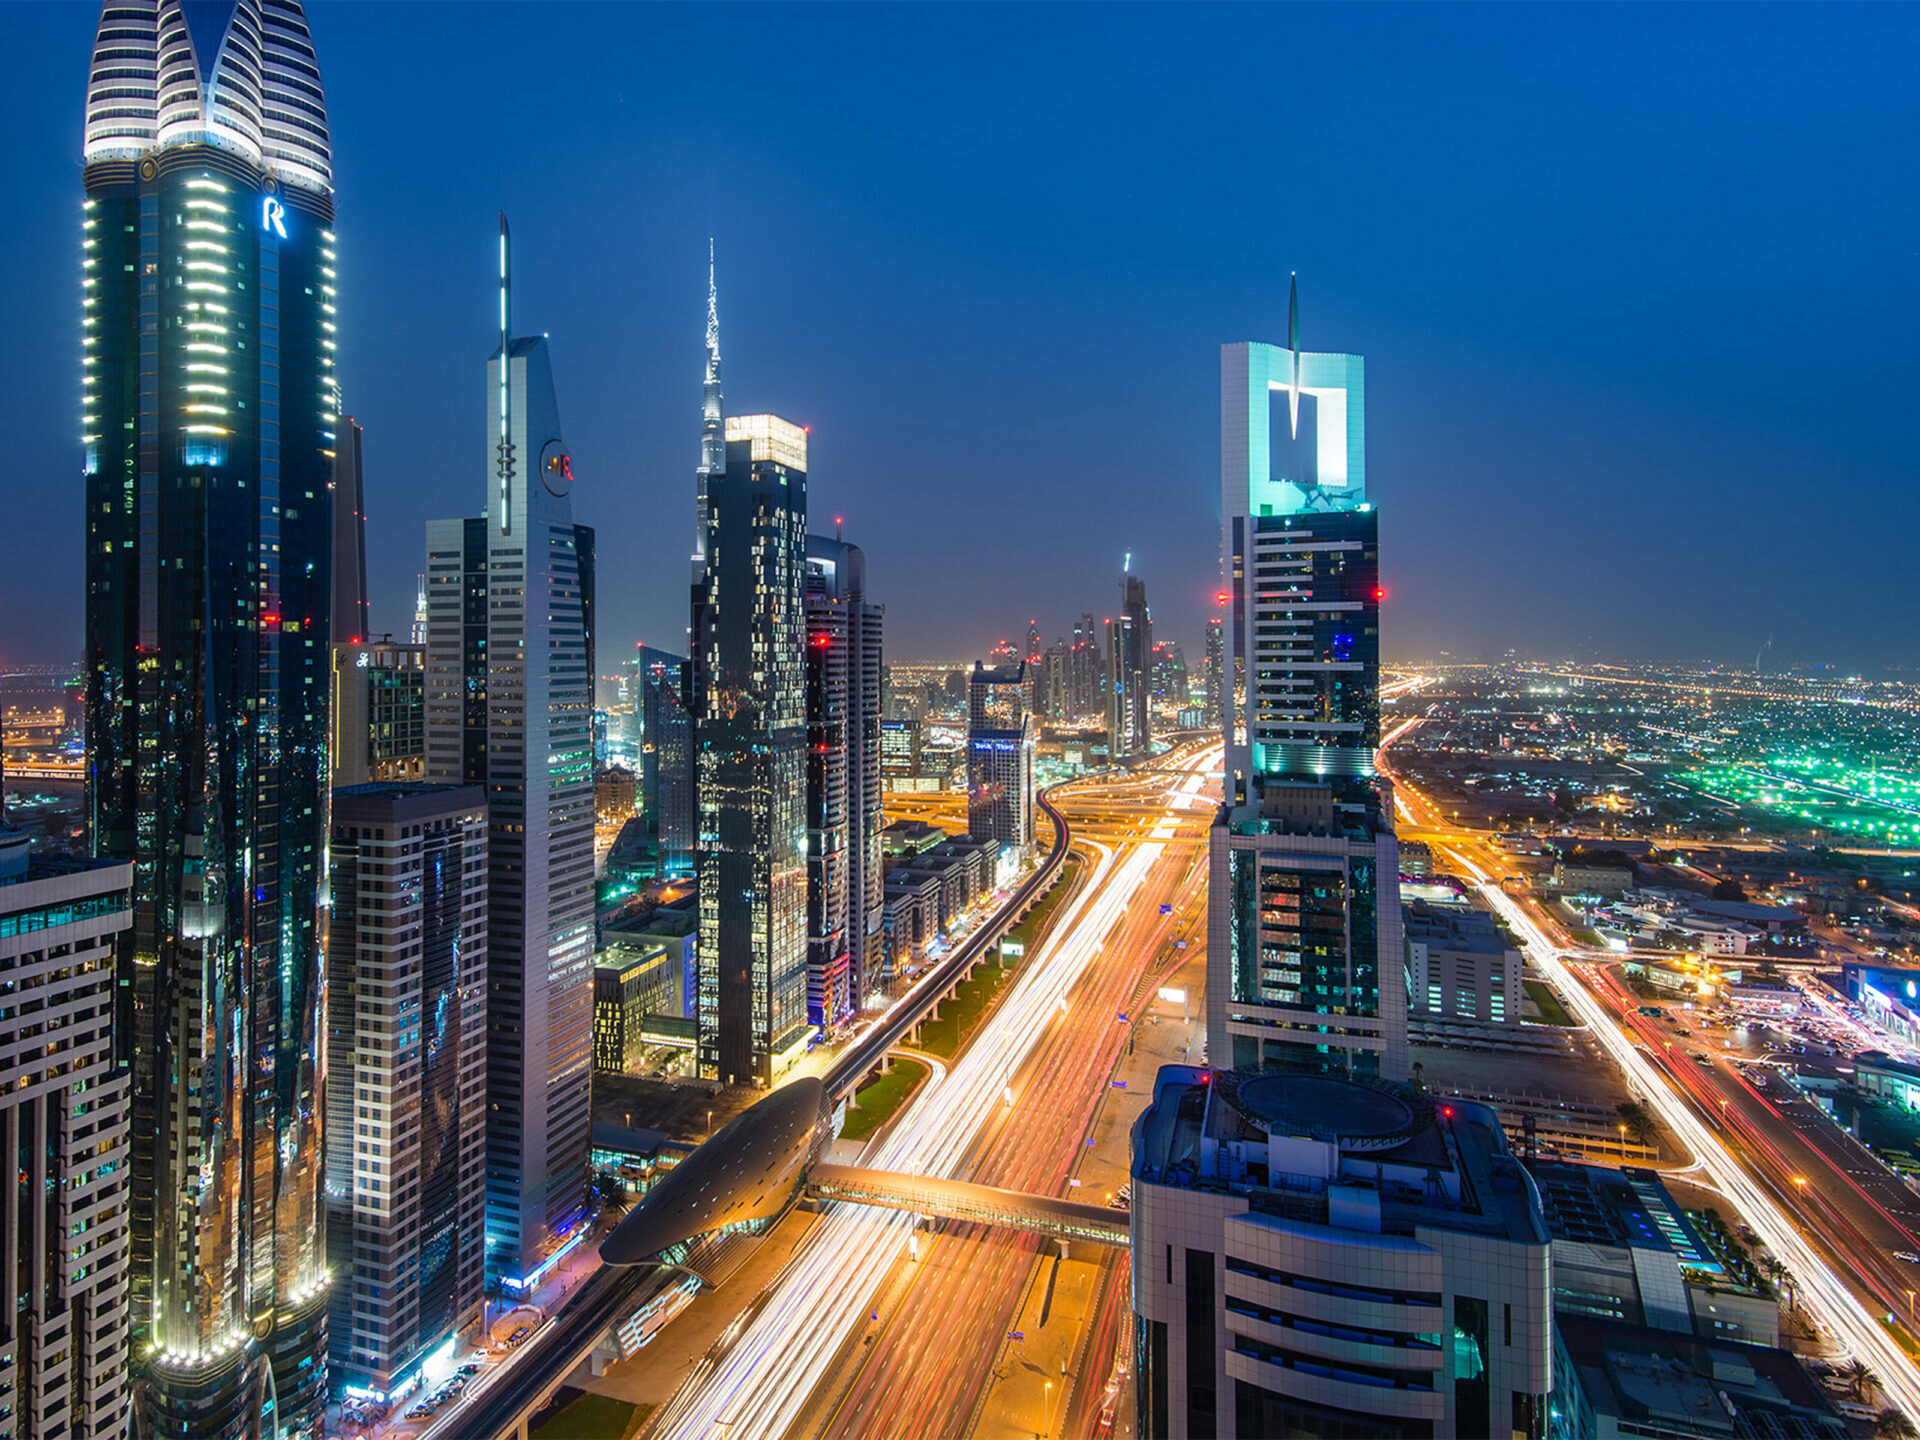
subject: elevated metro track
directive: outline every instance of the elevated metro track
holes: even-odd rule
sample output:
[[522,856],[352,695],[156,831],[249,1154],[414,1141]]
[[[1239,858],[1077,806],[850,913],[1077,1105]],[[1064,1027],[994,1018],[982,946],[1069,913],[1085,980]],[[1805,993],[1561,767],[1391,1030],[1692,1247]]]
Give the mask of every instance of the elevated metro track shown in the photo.
[[930,1014],[933,1008],[986,959],[993,945],[1046,894],[1058,877],[1071,847],[1073,831],[1053,800],[1057,786],[1037,796],[1040,807],[1054,825],[1055,839],[1044,861],[1022,884],[1012,899],[909,988],[909,992],[836,1060],[823,1078],[829,1103],[836,1102],[855,1088],[861,1079]]
[[[652,1266],[606,1265],[583,1283],[562,1310],[542,1323],[527,1341],[521,1354],[467,1404],[456,1406],[423,1433],[422,1440],[462,1440],[466,1437],[525,1436],[530,1420],[552,1396],[571,1370],[588,1358],[604,1333],[622,1323],[671,1281],[672,1271]],[[840,1056],[822,1079],[829,1106],[845,1095],[990,953],[991,947],[1048,892],[1060,875],[1072,843],[1072,829],[1053,801],[1056,786],[1036,797],[1054,828],[1054,842],[1041,864],[998,911],[922,977],[887,1013]],[[694,1165],[699,1149],[683,1165]]]

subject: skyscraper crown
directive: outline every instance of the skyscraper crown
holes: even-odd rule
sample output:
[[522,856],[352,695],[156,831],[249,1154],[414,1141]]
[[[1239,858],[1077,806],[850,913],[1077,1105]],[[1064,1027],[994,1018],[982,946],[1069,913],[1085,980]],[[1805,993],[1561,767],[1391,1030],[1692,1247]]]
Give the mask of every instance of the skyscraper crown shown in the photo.
[[328,195],[332,188],[330,143],[324,93],[308,27],[299,0],[105,0],[89,72],[84,143],[84,160],[133,159],[152,149],[202,142],[232,150],[290,185]]

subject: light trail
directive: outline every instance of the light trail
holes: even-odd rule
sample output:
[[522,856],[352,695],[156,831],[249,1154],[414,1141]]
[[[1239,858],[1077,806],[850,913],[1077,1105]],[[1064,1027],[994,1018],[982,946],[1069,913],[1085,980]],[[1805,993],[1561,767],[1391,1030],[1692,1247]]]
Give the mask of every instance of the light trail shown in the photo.
[[[834,1358],[868,1315],[868,1301],[905,1250],[914,1217],[835,1203],[827,1207],[753,1322],[719,1364],[698,1373],[667,1407],[654,1433],[692,1440],[723,1434],[731,1440],[776,1440],[792,1427]],[[1099,854],[1092,875],[1005,998],[942,1082],[925,1084],[870,1165],[904,1172],[955,1178],[982,1127],[992,1118],[1032,1048],[1046,1033],[1176,831],[1172,817],[1162,817],[1145,842],[1131,842],[1124,859],[1106,845],[1089,845]],[[1184,808],[1203,780],[1213,745],[1182,765],[1188,777],[1158,784],[1163,803]]]
[[1480,893],[1522,939],[1531,958],[1657,1113],[1691,1151],[1699,1167],[1794,1276],[1801,1293],[1825,1328],[1873,1370],[1887,1398],[1910,1417],[1920,1416],[1920,1375],[1898,1345],[1802,1236],[1788,1216],[1641,1053],[1596,995],[1570,973],[1559,951],[1542,929],[1464,853],[1454,850],[1455,859],[1476,877]]

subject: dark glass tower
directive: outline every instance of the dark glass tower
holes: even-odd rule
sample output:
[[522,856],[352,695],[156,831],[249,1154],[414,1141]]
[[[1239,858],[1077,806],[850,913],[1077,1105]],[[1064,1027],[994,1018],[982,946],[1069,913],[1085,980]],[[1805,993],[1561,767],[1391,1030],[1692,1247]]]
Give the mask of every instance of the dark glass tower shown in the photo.
[[693,591],[693,709],[697,772],[699,900],[698,1060],[701,1074],[731,1084],[771,1084],[802,1054],[807,1034],[807,843],[805,754],[807,742],[804,599],[807,435],[802,428],[773,416],[727,417],[726,469],[708,476],[706,565]]
[[322,1108],[317,1072],[321,993],[318,900],[327,825],[330,589],[337,423],[334,210],[324,96],[305,20],[295,0],[114,0],[103,8],[90,74],[85,131],[83,396],[90,823],[96,853],[133,861],[134,925],[119,958],[117,1045],[130,1074],[133,1123],[130,1283],[143,1432],[162,1437],[317,1434],[325,1398],[326,1267],[321,1246]]
[[692,871],[695,821],[693,740],[691,718],[684,703],[686,659],[643,645],[636,661],[640,688],[642,767],[645,814],[653,829],[663,874],[684,875]]
[[864,551],[837,539],[808,536],[806,561],[808,754],[807,771],[809,1018],[813,1024],[835,1029],[866,1005],[879,971],[883,898],[880,830],[882,825],[880,742],[883,607],[866,599]]

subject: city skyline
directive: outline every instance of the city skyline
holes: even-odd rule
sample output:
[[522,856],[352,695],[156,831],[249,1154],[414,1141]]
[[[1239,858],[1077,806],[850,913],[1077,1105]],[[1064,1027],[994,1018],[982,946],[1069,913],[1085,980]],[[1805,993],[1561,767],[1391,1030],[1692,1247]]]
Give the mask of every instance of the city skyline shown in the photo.
[[[521,1435],[1265,1440],[1269,1436],[1917,1435],[1920,1236],[1920,686],[1795,664],[1809,645],[1890,649],[1893,587],[1780,584],[1781,561],[1845,549],[1853,575],[1900,574],[1902,423],[1897,277],[1821,345],[1838,269],[1805,280],[1790,315],[1697,323],[1755,269],[1702,242],[1717,227],[1758,258],[1844,234],[1856,279],[1892,262],[1821,200],[1868,178],[1861,32],[1848,111],[1801,84],[1802,128],[1847,140],[1770,230],[1714,128],[1777,105],[1765,69],[1871,23],[1832,9],[1711,28],[1686,11],[1425,9],[845,8],[324,7],[312,29],[304,0],[103,0],[70,176],[80,561],[42,579],[27,500],[14,589],[78,597],[79,667],[0,667],[0,1132],[17,1172],[0,1194],[0,1440],[400,1440]],[[1735,623],[1766,630],[1731,666],[1539,660],[1515,633],[1724,644]],[[703,365],[678,363],[678,234],[706,190]],[[1596,327],[1638,235],[1688,281]],[[445,84],[505,54],[543,88],[483,111]],[[780,85],[695,86],[659,57],[690,41]],[[1191,371],[1218,385],[1206,480],[1184,478]],[[463,273],[478,190],[495,188],[484,286]],[[1489,270],[1443,263],[1467,239],[1480,265],[1587,215],[1590,228]],[[1717,70],[1634,90],[1708,38]],[[0,638],[51,637],[0,590]],[[1608,159],[1541,121],[1605,125]],[[1452,313],[1498,272],[1504,305]],[[1302,80],[1251,69],[1262,37]],[[1218,549],[1197,565],[1181,536],[1205,521]],[[1187,115],[1169,73],[1210,87]]]
[[[346,409],[366,425],[368,556],[376,630],[404,634],[419,522],[465,503],[476,402],[456,360],[484,341],[470,300],[488,281],[487,219],[504,203],[552,266],[528,283],[523,313],[566,342],[562,367],[582,467],[602,478],[588,523],[633,532],[639,563],[610,583],[608,656],[645,642],[683,649],[684,484],[702,345],[702,250],[715,237],[732,403],[806,420],[835,480],[815,501],[869,537],[899,659],[968,658],[1037,615],[1049,641],[1089,604],[1127,547],[1156,590],[1156,627],[1197,647],[1216,578],[1208,516],[1144,509],[1208,483],[1212,398],[1192,380],[1217,342],[1284,334],[1287,271],[1302,272],[1302,343],[1335,334],[1374,357],[1376,389],[1394,400],[1374,439],[1402,487],[1392,523],[1417,536],[1388,575],[1387,657],[1527,648],[1736,662],[1774,635],[1776,658],[1864,666],[1899,659],[1890,620],[1839,626],[1837,608],[1732,599],[1754,559],[1797,539],[1850,551],[1891,618],[1912,601],[1892,546],[1912,504],[1892,482],[1912,461],[1912,437],[1888,422],[1913,366],[1895,321],[1914,279],[1894,254],[1837,239],[1911,201],[1844,137],[1902,130],[1912,106],[1876,67],[1913,25],[1898,12],[1760,12],[1740,52],[1704,66],[1708,22],[1673,13],[1627,37],[1586,12],[1523,12],[1494,36],[1484,11],[1423,12],[1375,32],[1361,12],[1255,13],[1253,31],[1320,51],[1370,43],[1378,78],[1305,74],[1292,208],[1329,219],[1281,224],[1273,195],[1240,196],[1210,221],[1174,218],[1271,144],[1238,101],[1199,122],[1118,117],[1114,148],[1145,147],[1137,173],[1098,158],[1091,122],[1003,99],[1050,64],[1064,93],[1093,93],[1059,14],[1024,14],[1025,59],[987,58],[972,110],[936,110],[885,136],[892,75],[868,102],[811,102],[774,132],[739,114],[686,119],[683,83],[654,69],[700,26],[747,58],[795,44],[830,77],[943,27],[973,56],[985,24],[957,13],[818,12],[802,34],[779,12],[587,11],[488,7],[456,36],[406,10],[339,6],[314,21],[348,120],[335,142],[354,183],[354,244],[342,256]],[[74,67],[28,67],[3,110],[21,145],[19,202],[50,221],[0,243],[23,341],[0,369],[17,420],[72,414],[78,361],[70,307]],[[65,661],[79,646],[56,579],[73,562],[74,427],[22,423],[21,556],[0,598],[8,661]],[[480,102],[456,93],[462,58],[501,40],[590,56],[568,68],[582,118],[529,117],[502,168],[454,162],[423,188],[412,146],[382,147],[389,128],[458,134]],[[1031,516],[991,563],[1025,591],[1006,615],[957,614],[904,554],[924,535],[954,564],[989,533],[968,512],[1005,502]],[[1135,89],[1157,76],[1138,57],[1153,41],[1190,60],[1221,35],[1205,18],[1181,30],[1150,12],[1117,12],[1086,42]],[[1581,54],[1552,68],[1565,96],[1519,81],[1504,104],[1537,106],[1537,137],[1496,100],[1464,107],[1412,65],[1423,49],[1468,89],[1522,52]],[[26,52],[77,53],[93,17],[72,9],[10,7],[4,22]],[[735,179],[769,188],[798,225],[778,247],[725,220],[724,191]],[[1812,392],[1769,356],[1843,343],[1858,369],[1846,388]],[[1689,163],[1647,149],[1671,127],[1718,155],[1745,126],[1754,136],[1712,162],[1718,208],[1692,196]],[[1857,538],[1801,497],[1839,485],[1875,500],[1888,522]],[[1369,238],[1395,194],[1432,213],[1417,242]],[[1618,146],[1586,143],[1583,118],[1624,73]],[[1811,194],[1782,214],[1768,178],[1818,153],[1839,157],[1793,167]],[[1605,498],[1639,491],[1669,520],[1651,535]],[[900,454],[935,458],[905,506],[892,486]],[[1163,156],[1187,147],[1200,173],[1176,182]],[[904,159],[932,154],[943,198]],[[811,157],[847,153],[851,185]],[[1374,119],[1361,113],[1393,83],[1405,91]],[[1850,54],[1844,90],[1821,60]],[[1479,154],[1474,177],[1445,143]],[[1061,169],[1034,167],[1036,138]],[[1414,115],[1439,133],[1410,142]],[[1123,447],[1086,442],[1132,429]],[[1764,168],[1738,161],[1776,144]]]

